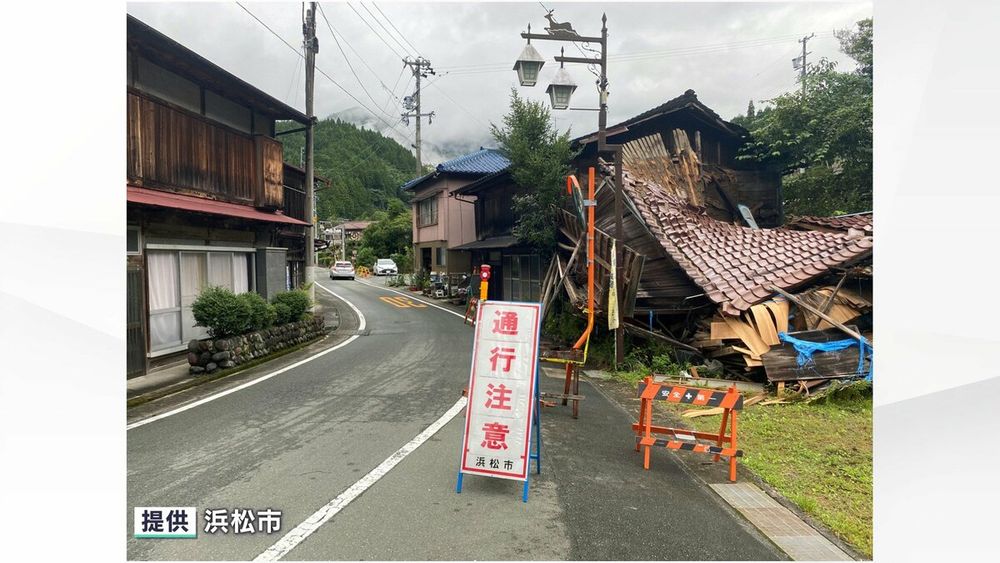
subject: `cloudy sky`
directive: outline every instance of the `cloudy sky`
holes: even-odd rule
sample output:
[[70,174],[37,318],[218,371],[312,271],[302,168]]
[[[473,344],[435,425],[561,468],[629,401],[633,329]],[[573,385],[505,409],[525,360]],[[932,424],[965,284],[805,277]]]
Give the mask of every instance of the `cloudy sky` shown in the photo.
[[[519,35],[530,23],[534,32],[545,32],[545,8],[553,9],[556,22],[569,21],[582,35],[599,35],[602,10],[607,12],[609,35],[609,124],[617,123],[693,88],[701,101],[728,119],[744,111],[751,98],[759,108],[763,101],[797,86],[791,60],[802,52],[798,38],[814,33],[808,44],[810,61],[824,57],[840,62],[841,68],[850,69],[853,63],[840,52],[832,30],[852,27],[854,22],[872,15],[871,2],[691,3],[619,3],[519,2],[515,3],[335,2],[320,2],[315,112],[321,118],[335,114],[384,132],[407,146],[413,143],[414,126],[400,123],[401,98],[413,92],[412,74],[404,70],[401,57],[420,55],[430,60],[437,74],[423,81],[422,111],[435,111],[434,123],[422,127],[424,162],[432,164],[481,145],[492,146],[488,124],[500,121],[508,106],[510,88],[517,87],[523,96],[543,100],[545,87],[559,66],[551,58],[565,45],[567,55],[583,56],[571,43],[536,41],[532,43],[547,60],[536,87],[519,88],[512,67],[525,42]],[[285,103],[304,111],[304,59],[280,39],[301,50],[302,3],[243,3],[245,9],[236,3],[127,3],[127,12]],[[597,94],[593,76],[580,64],[566,66],[578,86],[571,107],[597,107]],[[553,111],[556,125],[577,135],[596,130],[596,111]]]

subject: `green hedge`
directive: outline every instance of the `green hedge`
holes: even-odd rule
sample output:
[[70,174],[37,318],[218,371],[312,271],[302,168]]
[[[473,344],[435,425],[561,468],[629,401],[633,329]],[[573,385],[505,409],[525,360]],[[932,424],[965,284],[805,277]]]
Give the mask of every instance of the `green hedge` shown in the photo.
[[299,289],[290,291],[278,293],[272,299],[272,303],[276,311],[278,325],[291,322],[295,322],[303,319],[311,304],[308,293],[304,290]]
[[192,311],[198,326],[207,327],[209,334],[212,338],[231,336],[248,332],[254,324],[256,316],[254,310],[255,306],[251,300],[235,294],[230,290],[222,287],[209,287],[202,291],[192,305]]
[[257,293],[250,292],[237,295],[228,289],[220,287],[209,287],[202,291],[192,305],[192,310],[197,326],[206,327],[212,338],[227,337],[265,329],[276,324],[284,324],[303,320],[311,304],[307,293],[303,289],[277,293],[270,304]]

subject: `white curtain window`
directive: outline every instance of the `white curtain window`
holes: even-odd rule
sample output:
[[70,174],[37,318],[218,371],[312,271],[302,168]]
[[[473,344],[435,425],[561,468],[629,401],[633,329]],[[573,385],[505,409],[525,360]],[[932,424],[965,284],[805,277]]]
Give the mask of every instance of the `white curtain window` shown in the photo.
[[209,286],[220,286],[228,289],[233,290],[233,262],[232,253],[226,252],[209,252],[208,257]]
[[249,264],[248,255],[244,253],[233,253],[233,289],[236,294],[245,293],[250,291],[249,282]]
[[147,256],[150,310],[154,311],[173,308],[177,307],[179,298],[177,280],[177,270],[178,266],[176,252],[166,252],[150,251]]
[[180,258],[181,300],[182,340],[186,342],[192,339],[199,339],[207,337],[207,328],[195,326],[195,320],[191,308],[194,301],[207,285],[207,257],[205,252],[180,252]]
[[179,287],[179,269],[177,253],[150,251],[147,255],[147,270],[150,317],[150,343],[152,351],[179,344],[181,340],[181,313]]

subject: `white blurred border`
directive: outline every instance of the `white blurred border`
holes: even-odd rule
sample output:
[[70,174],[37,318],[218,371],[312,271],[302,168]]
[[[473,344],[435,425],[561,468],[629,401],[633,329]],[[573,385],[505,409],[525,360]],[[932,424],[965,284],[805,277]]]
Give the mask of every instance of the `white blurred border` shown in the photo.
[[4,121],[3,166],[0,207],[0,451],[0,519],[4,561],[51,560],[124,560],[129,515],[125,493],[125,261],[125,98],[122,94],[125,65],[125,5],[117,2],[5,2],[0,9],[0,48]]
[[[6,539],[4,560],[124,560],[128,512],[125,499],[124,286],[124,79],[125,3],[57,2],[42,5],[6,2],[0,10],[5,26],[0,42],[4,63],[5,171],[0,208],[0,422],[0,526]],[[1000,195],[994,167],[999,153],[1000,90],[995,49],[1000,2],[876,0],[875,5],[875,171],[876,261],[875,558],[880,561],[994,560],[998,500],[995,404],[1000,384],[993,368],[998,339],[992,328],[1000,308],[995,292]]]

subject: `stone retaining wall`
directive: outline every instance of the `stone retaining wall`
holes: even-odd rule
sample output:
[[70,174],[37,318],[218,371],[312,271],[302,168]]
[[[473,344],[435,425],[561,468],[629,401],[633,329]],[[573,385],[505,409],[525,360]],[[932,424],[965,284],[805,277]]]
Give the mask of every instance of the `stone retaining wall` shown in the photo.
[[190,374],[212,373],[220,369],[226,369],[310,340],[322,335],[325,331],[323,315],[319,315],[311,319],[282,325],[233,337],[189,341],[187,358],[190,365]]

